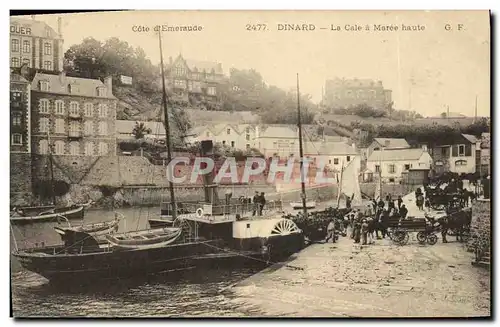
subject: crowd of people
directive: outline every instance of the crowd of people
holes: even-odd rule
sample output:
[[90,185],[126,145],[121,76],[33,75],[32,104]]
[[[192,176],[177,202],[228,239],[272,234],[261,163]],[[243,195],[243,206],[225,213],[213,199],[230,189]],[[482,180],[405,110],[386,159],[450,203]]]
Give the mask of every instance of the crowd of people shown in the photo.
[[391,194],[386,196],[385,201],[381,199],[377,200],[373,198],[364,210],[358,209],[354,209],[340,221],[337,219],[332,219],[327,228],[328,235],[325,241],[333,240],[335,242],[336,238],[336,234],[348,235],[348,229],[350,229],[350,237],[356,243],[361,243],[364,245],[373,243],[375,238],[382,239],[387,236],[388,222],[391,218],[406,219],[408,211],[400,195],[397,199],[393,199]]

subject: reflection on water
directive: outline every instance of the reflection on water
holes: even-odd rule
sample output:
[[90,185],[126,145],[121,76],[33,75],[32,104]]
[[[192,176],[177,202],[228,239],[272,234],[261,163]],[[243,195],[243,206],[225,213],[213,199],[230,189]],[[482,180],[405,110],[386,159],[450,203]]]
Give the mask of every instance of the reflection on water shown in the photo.
[[[23,270],[13,257],[12,264],[12,297],[13,313],[15,317],[38,316],[60,317],[77,316],[135,317],[154,316],[174,317],[179,316],[245,316],[259,313],[233,304],[230,293],[220,292],[237,281],[244,279],[258,271],[258,267],[233,269],[228,267],[217,269],[213,268],[201,271],[189,271],[169,273],[163,275],[143,277],[139,280],[118,280],[95,284],[91,286],[67,285],[63,288],[49,284],[46,279],[30,272]],[[13,231],[19,247],[29,246],[35,243],[56,244],[61,241],[53,229],[58,223],[38,223],[22,226],[15,226]],[[117,209],[127,218],[120,222],[119,231],[126,231],[147,228],[147,218],[159,217],[159,208]],[[113,211],[91,210],[86,212],[85,223],[111,220],[115,217]],[[71,221],[73,225],[79,223]]]

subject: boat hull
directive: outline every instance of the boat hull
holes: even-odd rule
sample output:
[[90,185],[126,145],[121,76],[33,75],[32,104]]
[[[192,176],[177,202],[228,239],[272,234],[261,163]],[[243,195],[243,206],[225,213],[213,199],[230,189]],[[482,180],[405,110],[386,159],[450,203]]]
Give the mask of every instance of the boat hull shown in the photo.
[[63,216],[69,220],[78,220],[76,219],[82,220],[84,217],[84,206],[77,206],[79,207],[72,208],[68,207],[65,211],[61,210],[58,212],[51,214],[32,216],[28,216],[10,217],[11,223],[18,224],[26,224],[38,222],[59,221],[57,220],[63,219],[59,216]]
[[258,237],[239,239],[235,239],[232,245],[236,249],[243,251],[258,251],[265,248],[262,255],[266,260],[277,261],[288,258],[291,255],[298,252],[304,248],[304,237],[302,233],[293,233],[295,234],[283,235],[274,235],[267,237]]
[[94,253],[59,255],[37,255],[33,253],[13,253],[25,269],[36,273],[55,283],[60,282],[66,283],[70,280],[74,280],[79,283],[93,282],[97,279],[111,279],[141,276],[158,273],[170,270],[187,269],[194,266],[198,257],[208,254],[219,252],[219,245],[217,241],[198,242],[178,244],[155,248],[113,251],[112,250]]

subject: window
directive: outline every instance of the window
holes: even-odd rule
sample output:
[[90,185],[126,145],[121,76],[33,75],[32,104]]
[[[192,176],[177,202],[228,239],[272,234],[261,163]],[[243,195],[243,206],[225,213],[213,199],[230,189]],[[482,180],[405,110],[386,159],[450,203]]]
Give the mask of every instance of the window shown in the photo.
[[188,87],[188,90],[191,91],[193,90],[193,82],[192,81],[188,81],[188,85],[187,83]]
[[389,168],[388,171],[390,174],[394,174],[395,172],[395,166],[394,164],[390,164],[388,168]]
[[79,143],[77,142],[72,142],[69,144],[70,150],[70,154],[74,156],[80,155]]
[[67,92],[70,93],[72,93],[72,88],[71,84],[68,84],[67,88]]
[[19,58],[13,57],[15,58],[11,58],[11,66],[14,67],[18,67],[20,66],[19,62]]
[[91,121],[85,121],[84,126],[84,131],[85,135],[92,135],[93,133],[93,122]]
[[227,135],[230,135],[231,131],[231,130],[229,127],[227,130]]
[[186,88],[186,81],[184,80],[174,80],[174,87],[181,88]]
[[48,141],[46,140],[40,140],[39,145],[39,153],[42,154],[47,154],[48,152]]
[[339,159],[338,158],[334,158],[334,164],[337,165],[339,164]]
[[79,112],[79,103],[77,102],[71,102],[70,105],[70,115],[74,116],[78,116]]
[[19,52],[19,40],[17,39],[12,39],[11,44],[11,51],[14,52]]
[[45,99],[41,99],[39,102],[39,112],[41,113],[48,114],[49,112],[49,100]]
[[108,144],[103,142],[100,142],[99,145],[99,155],[103,156],[108,154]]
[[55,154],[59,155],[63,155],[65,152],[65,142],[60,140],[56,141],[55,142]]
[[73,137],[79,137],[80,135],[80,127],[78,122],[74,121],[71,121],[69,125],[69,135]]
[[40,82],[39,86],[41,91],[49,91],[49,85],[48,81],[40,81]]
[[39,130],[41,133],[45,133],[49,132],[50,122],[49,118],[40,118],[39,121]]
[[12,125],[15,126],[21,126],[22,118],[22,117],[21,113],[17,112],[13,112],[15,113],[12,113]]
[[357,93],[357,97],[360,98],[364,98],[364,92],[361,90],[360,89]]
[[226,143],[226,141],[222,141],[222,144],[225,145]]
[[369,91],[370,97],[371,98],[373,99],[376,98],[376,92],[375,90],[371,90]]
[[99,87],[95,90],[97,91],[97,96],[106,96],[106,89],[103,87]]
[[246,134],[246,140],[249,141],[250,139],[250,134]]
[[444,147],[442,148],[441,149],[441,155],[446,156],[447,150],[447,149],[448,148]]
[[65,123],[64,119],[56,119],[55,122],[55,133],[65,133]]
[[11,107],[18,107],[21,105],[22,99],[22,93],[17,91],[11,91],[10,95],[11,95],[10,99],[11,103]]
[[348,163],[350,160],[350,156],[347,156],[346,159]]
[[47,42],[44,45],[44,54],[47,55],[51,55],[52,53],[52,44]]
[[99,135],[108,135],[107,126],[107,122],[101,122],[103,121],[99,122]]
[[108,116],[108,108],[106,104],[99,104],[98,107],[98,116],[102,118],[104,118]]
[[12,145],[22,145],[22,135],[17,133],[13,134],[12,135]]
[[85,103],[84,108],[84,115],[87,117],[92,117],[93,115],[93,104],[91,103]]
[[186,74],[186,69],[184,67],[180,66],[176,66],[174,69],[174,74],[177,76],[182,76]]
[[64,102],[61,100],[56,100],[55,103],[55,114],[58,115],[64,115]]
[[351,90],[347,90],[346,93],[346,97],[351,98],[353,97],[353,92]]
[[465,166],[467,165],[467,161],[465,160],[457,160],[456,162],[455,160],[455,165],[458,166]]
[[247,143],[246,145],[246,149],[249,150],[250,148],[250,144]]
[[410,164],[405,164],[404,166],[405,170],[409,170],[410,168]]
[[381,171],[380,170],[380,166],[379,165],[375,165],[375,171],[376,173],[380,173]]
[[47,28],[46,27],[45,32],[47,38],[51,38],[51,33],[49,28]]
[[330,158],[329,163],[330,165],[332,163]]
[[208,87],[207,90],[207,94],[210,95],[214,96],[216,93],[216,88],[214,87]]
[[233,147],[234,149],[235,145],[235,141],[231,141],[231,147]]
[[461,156],[465,155],[465,145],[459,145],[458,148],[458,152],[459,156]]
[[246,127],[246,133],[250,133],[250,127]]
[[30,67],[30,59],[26,58],[24,58],[22,62],[22,64],[28,66],[26,67]]
[[26,41],[23,41],[23,51],[24,53],[28,53],[31,52],[31,48],[30,43],[28,40],[24,40]]
[[85,154],[86,156],[90,156],[94,155],[94,144],[91,142],[87,142],[85,145]]
[[52,70],[52,62],[50,61],[44,61],[43,69],[48,70]]

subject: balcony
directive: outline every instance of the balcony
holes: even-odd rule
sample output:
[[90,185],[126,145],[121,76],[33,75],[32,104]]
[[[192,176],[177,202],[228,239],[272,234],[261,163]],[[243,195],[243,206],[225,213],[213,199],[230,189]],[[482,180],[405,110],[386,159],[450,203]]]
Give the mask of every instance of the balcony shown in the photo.
[[69,131],[68,134],[68,138],[71,139],[81,139],[83,137],[83,133],[79,131]]
[[81,114],[77,113],[71,113],[71,111],[68,115],[69,118],[72,119],[81,120],[82,118]]

